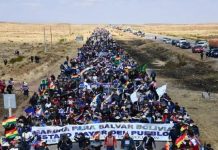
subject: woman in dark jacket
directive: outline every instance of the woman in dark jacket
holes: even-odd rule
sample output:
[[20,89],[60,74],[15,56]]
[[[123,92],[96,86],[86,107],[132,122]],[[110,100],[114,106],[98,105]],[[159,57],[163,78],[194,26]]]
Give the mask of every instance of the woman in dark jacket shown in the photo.
[[129,135],[128,133],[125,133],[124,137],[121,142],[121,148],[125,150],[135,150],[135,146],[134,141]]

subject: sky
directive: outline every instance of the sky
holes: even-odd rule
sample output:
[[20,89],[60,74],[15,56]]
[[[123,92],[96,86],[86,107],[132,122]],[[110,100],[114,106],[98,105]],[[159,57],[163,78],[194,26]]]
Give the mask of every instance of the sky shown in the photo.
[[0,0],[0,21],[5,22],[13,22],[36,23],[63,23],[86,24],[138,24],[161,23],[185,24],[206,23],[218,23],[218,13],[217,8],[218,4],[218,0]]

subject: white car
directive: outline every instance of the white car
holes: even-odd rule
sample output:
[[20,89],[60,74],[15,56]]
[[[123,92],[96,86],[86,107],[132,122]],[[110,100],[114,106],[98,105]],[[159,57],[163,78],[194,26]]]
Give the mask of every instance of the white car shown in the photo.
[[168,44],[172,44],[172,39],[169,39],[165,40],[165,43]]
[[187,42],[187,40],[185,39],[180,39],[177,45],[179,47],[181,47],[183,43]]
[[196,44],[196,46],[201,46],[205,48],[209,47],[207,46],[209,45],[207,41],[198,41]]

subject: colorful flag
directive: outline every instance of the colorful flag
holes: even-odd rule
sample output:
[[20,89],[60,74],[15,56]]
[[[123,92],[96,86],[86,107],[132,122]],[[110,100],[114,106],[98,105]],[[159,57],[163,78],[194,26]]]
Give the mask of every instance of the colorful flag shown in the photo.
[[178,148],[180,148],[181,145],[185,139],[186,139],[187,135],[185,132],[184,134],[177,138],[175,143]]
[[141,72],[145,73],[147,68],[147,66],[148,65],[144,64],[141,69]]
[[15,137],[18,136],[18,132],[16,128],[6,131],[5,132],[5,137],[10,139]]
[[145,63],[144,65],[140,65],[137,69],[137,71],[144,73],[146,72],[147,66]]
[[14,116],[10,116],[12,117],[9,117],[6,119],[2,121],[2,125],[4,128],[12,124],[16,124],[16,117]]
[[56,86],[55,86],[54,82],[52,82],[49,84],[49,88],[50,90],[54,90]]
[[180,130],[182,132],[188,129],[188,125],[183,125]]

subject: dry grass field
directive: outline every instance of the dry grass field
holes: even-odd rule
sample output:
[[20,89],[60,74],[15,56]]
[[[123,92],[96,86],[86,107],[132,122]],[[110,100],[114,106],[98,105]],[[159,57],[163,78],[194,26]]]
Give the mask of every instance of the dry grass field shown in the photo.
[[[154,42],[149,40],[144,40],[141,38],[128,33],[124,33],[117,30],[111,30],[113,36],[129,54],[131,54],[140,64],[147,63],[148,67],[156,69],[158,76],[157,80],[159,86],[163,84],[167,83],[168,87],[168,91],[167,91],[174,102],[178,102],[180,105],[185,107],[193,119],[200,129],[202,142],[212,143],[214,149],[218,149],[218,128],[217,123],[218,115],[218,89],[217,85],[218,73],[214,66],[217,64],[213,61],[208,60],[204,61],[200,61],[199,56],[191,53],[187,51],[182,51],[178,48],[163,44]],[[202,92],[205,88],[209,88],[212,92],[213,100],[208,100],[202,99]]]
[[[78,36],[82,35],[85,42],[88,36],[89,37],[91,33],[97,26],[93,25],[80,25],[58,24],[45,25],[41,24],[24,24],[4,23],[0,23],[0,80],[4,79],[4,80],[8,81],[11,76],[15,82],[15,87],[17,95],[17,102],[18,108],[13,113],[19,114],[23,114],[23,109],[28,103],[27,98],[22,96],[21,92],[19,91],[20,87],[20,84],[24,81],[28,82],[30,87],[30,92],[37,91],[40,80],[49,76],[52,74],[57,74],[59,71],[59,67],[66,57],[67,56],[74,57],[77,53],[77,48],[82,46],[83,42],[78,42],[74,39]],[[2,96],[0,96],[0,118],[5,115],[9,112],[3,109],[3,103]],[[40,63],[31,63],[30,56],[40,56]],[[44,50],[44,27],[46,31],[47,53]],[[16,49],[20,51],[20,56],[16,56],[14,53]],[[3,62],[4,58],[8,60],[8,64],[5,66]],[[50,27],[52,34],[52,47],[50,47],[51,36],[50,31]]]
[[130,25],[136,30],[142,30],[147,33],[151,33],[164,35],[171,36],[182,37],[192,39],[203,39],[207,40],[209,39],[218,38],[218,24],[208,24],[190,25],[164,25],[155,24],[151,25]]
[[[61,57],[66,56],[66,52],[69,51],[75,50],[82,44],[75,41],[76,36],[80,35],[84,35],[84,41],[88,37],[95,27],[96,26],[83,25],[85,26],[77,25],[60,24],[50,25],[42,25],[33,24],[35,25],[27,24],[17,24],[1,23],[0,26],[0,72],[1,78],[6,79],[10,76],[11,77],[18,78],[17,75],[21,75],[20,79],[25,79],[25,73],[28,73],[28,69],[36,69],[38,67],[44,62],[49,63],[49,61],[57,61]],[[29,63],[30,61],[30,56],[34,56],[36,55],[41,57],[41,64],[33,64]],[[46,31],[46,35],[47,53],[44,52],[44,27]],[[18,57],[14,54],[15,50],[19,50],[24,59],[15,59]],[[7,58],[9,64],[6,66],[3,65],[3,59]],[[51,40],[50,27],[52,32],[52,47],[50,47]],[[13,58],[14,62],[10,60]],[[21,70],[22,74],[19,72]],[[27,69],[24,71],[23,69]],[[13,74],[9,73],[13,72]]]

